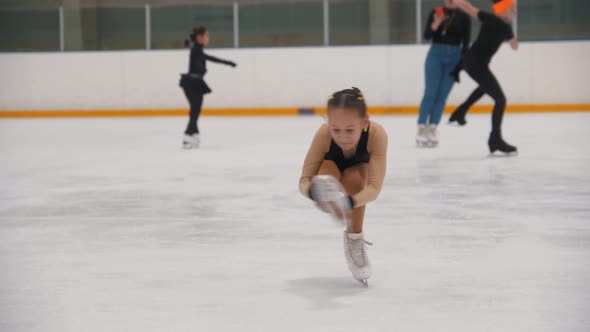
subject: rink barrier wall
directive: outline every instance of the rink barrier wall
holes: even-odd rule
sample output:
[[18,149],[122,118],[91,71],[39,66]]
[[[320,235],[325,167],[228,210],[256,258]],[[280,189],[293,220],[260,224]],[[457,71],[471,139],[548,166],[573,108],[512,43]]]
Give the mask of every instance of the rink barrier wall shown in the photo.
[[[179,116],[187,116],[189,110],[183,109],[164,109],[160,110],[76,110],[32,111],[0,111],[0,118],[56,118],[79,117],[156,117]],[[326,114],[326,109],[322,107],[316,108],[278,108],[228,109],[204,109],[201,114],[204,116],[312,116],[317,115],[321,116]],[[548,113],[571,112],[590,112],[590,104],[550,104],[546,105],[507,105],[506,113]],[[417,115],[419,111],[419,107],[415,106],[385,107],[369,107],[368,112],[373,115]],[[469,113],[491,113],[493,105],[477,105],[471,108]],[[450,105],[445,108],[446,115],[450,113],[458,106],[454,105]]]
[[[293,115],[301,113],[316,113],[309,110],[324,105],[331,92],[355,85],[361,89],[369,105],[376,106],[374,112],[393,114],[415,113],[424,93],[424,64],[430,45],[378,45],[366,46],[212,49],[207,51],[212,55],[238,62],[237,68],[210,64],[206,80],[214,92],[206,96],[204,104],[207,113],[220,111],[220,115]],[[0,111],[28,112],[4,114],[17,116],[90,116],[182,115],[189,106],[179,83],[180,73],[186,72],[189,53],[188,49],[175,50],[129,51],[0,53]],[[507,45],[502,46],[490,66],[500,82],[510,105],[542,111],[548,108],[559,110],[564,108],[545,105],[558,104],[571,105],[590,104],[588,81],[590,74],[590,41],[560,41],[556,42],[523,42],[516,53]],[[477,86],[464,72],[460,83],[454,86],[448,100],[449,105],[461,104]],[[494,101],[485,95],[479,105],[492,105]],[[49,113],[41,115],[36,111]]]

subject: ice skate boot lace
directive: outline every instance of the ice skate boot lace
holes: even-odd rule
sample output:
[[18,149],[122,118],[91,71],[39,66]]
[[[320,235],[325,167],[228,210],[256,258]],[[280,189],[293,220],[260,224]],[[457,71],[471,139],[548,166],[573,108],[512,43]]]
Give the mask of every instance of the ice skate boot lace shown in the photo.
[[368,258],[365,250],[367,245],[373,246],[373,243],[372,243],[363,239],[353,240],[354,239],[349,239],[351,242],[351,254],[353,261],[357,266],[362,267],[366,266]]

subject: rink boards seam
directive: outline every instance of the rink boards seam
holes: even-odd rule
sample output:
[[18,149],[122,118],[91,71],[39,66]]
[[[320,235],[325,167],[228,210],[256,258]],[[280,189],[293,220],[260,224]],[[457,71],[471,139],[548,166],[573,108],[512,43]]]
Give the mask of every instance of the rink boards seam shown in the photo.
[[[164,109],[148,110],[144,109],[130,110],[120,110],[112,109],[110,110],[26,110],[0,111],[0,118],[26,118],[61,117],[126,117],[185,116],[189,113],[187,109]],[[206,109],[202,110],[202,115],[207,116],[289,116],[312,115],[325,115],[326,111],[324,107],[312,108],[292,108],[240,108]],[[585,112],[590,111],[590,104],[545,104],[541,105],[507,105],[507,112],[513,113],[570,112]],[[369,113],[373,115],[417,115],[419,110],[418,106],[377,106],[375,107],[369,107]],[[470,111],[470,113],[490,113],[492,109],[492,105],[476,105]],[[445,113],[450,113],[457,107],[453,105],[445,107]]]

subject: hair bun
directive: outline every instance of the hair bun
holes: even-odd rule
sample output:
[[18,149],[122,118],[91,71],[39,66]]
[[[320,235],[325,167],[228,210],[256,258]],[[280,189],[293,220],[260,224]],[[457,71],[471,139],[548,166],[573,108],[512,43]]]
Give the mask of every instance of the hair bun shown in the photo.
[[367,108],[366,103],[362,94],[361,90],[355,87],[351,87],[336,92],[329,98],[327,107],[328,109],[337,107],[342,108],[349,109],[353,109],[358,111],[360,116],[362,117],[366,116],[367,112]]
[[361,91],[361,90],[356,87],[351,87],[349,90],[350,92],[358,98],[361,98],[362,100],[363,95]]
[[363,100],[363,95],[360,89],[359,89],[355,87],[351,87],[335,92],[332,96],[332,98],[342,98],[351,97],[355,98],[359,100]]

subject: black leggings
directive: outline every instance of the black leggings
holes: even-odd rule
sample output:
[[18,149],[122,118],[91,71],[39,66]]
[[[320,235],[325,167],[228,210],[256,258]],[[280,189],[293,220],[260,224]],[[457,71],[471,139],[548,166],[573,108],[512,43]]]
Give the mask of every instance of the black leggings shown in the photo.
[[459,106],[455,112],[459,114],[466,115],[470,108],[478,101],[482,98],[485,93],[484,93],[482,89],[478,86],[470,95],[466,101]]
[[195,89],[189,85],[188,88],[183,88],[185,94],[189,102],[190,106],[190,112],[189,121],[185,133],[187,135],[199,134],[198,124],[197,124],[201,110],[202,105],[203,101],[203,93]]
[[495,104],[492,115],[492,133],[500,133],[503,116],[506,106],[506,98],[501,87],[496,78],[489,68],[487,64],[482,65],[474,64],[466,68],[467,72],[472,79],[477,82],[479,86],[473,91],[469,97],[456,111],[465,114],[466,114],[470,107],[480,99],[485,94],[489,95],[494,100]]

